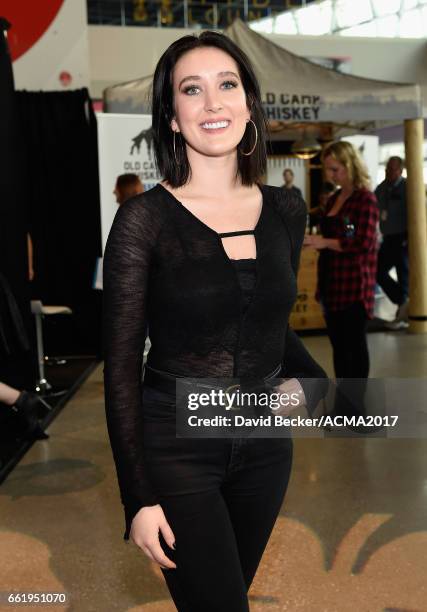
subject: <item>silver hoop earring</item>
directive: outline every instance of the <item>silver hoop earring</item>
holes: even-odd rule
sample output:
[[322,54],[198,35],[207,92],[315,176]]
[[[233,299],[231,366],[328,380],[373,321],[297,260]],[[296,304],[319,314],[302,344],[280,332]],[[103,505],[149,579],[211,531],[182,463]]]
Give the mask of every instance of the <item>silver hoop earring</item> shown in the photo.
[[174,157],[177,164],[178,164],[178,162],[176,154],[176,132],[174,129],[173,134],[173,145]]
[[257,128],[255,122],[251,119],[247,122],[249,123],[250,121],[253,125],[255,130],[255,142],[252,148],[249,152],[243,152],[241,149],[240,151],[242,155],[246,156],[250,156],[254,151],[257,145],[258,135]]

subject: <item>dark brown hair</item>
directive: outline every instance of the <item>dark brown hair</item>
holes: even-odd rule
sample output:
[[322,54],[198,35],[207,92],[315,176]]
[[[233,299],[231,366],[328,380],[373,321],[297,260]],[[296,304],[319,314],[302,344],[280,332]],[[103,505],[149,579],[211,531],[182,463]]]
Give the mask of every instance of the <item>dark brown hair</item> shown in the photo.
[[267,155],[266,143],[267,137],[267,124],[261,101],[260,88],[250,61],[241,49],[225,35],[211,31],[204,31],[199,36],[187,35],[172,43],[160,58],[155,71],[153,82],[152,109],[152,124],[155,156],[158,169],[161,174],[172,187],[183,186],[191,176],[191,170],[186,152],[185,143],[181,134],[176,134],[176,155],[178,163],[175,159],[173,148],[173,134],[170,124],[174,116],[173,91],[173,70],[179,59],[186,53],[197,48],[213,47],[222,50],[235,60],[246,95],[247,105],[258,131],[258,140],[254,152],[249,156],[241,155],[241,150],[247,152],[251,150],[255,141],[255,127],[249,122],[242,139],[238,146],[238,172],[244,185],[251,185],[257,182],[266,171]]
[[116,180],[116,186],[118,190],[124,190],[130,187],[135,187],[141,183],[140,178],[136,174],[130,173],[126,173],[118,176]]

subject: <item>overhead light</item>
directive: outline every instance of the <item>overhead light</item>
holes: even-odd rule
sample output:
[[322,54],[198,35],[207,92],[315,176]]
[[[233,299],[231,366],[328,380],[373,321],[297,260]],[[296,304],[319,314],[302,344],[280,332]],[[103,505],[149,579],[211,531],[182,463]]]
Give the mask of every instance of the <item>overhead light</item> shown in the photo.
[[268,130],[271,132],[278,132],[282,131],[286,129],[286,125],[284,121],[278,120],[269,120],[268,123]]
[[306,160],[311,159],[317,155],[318,155],[321,150],[321,146],[314,138],[307,136],[303,136],[302,138],[295,141],[291,146],[291,152],[299,158]]

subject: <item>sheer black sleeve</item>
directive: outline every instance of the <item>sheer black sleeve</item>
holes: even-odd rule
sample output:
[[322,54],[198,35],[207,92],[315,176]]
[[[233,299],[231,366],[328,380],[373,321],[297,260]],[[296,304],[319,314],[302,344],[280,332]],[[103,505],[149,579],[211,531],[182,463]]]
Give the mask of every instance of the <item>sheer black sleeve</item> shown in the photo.
[[286,338],[286,343],[283,362],[282,376],[289,378],[298,378],[305,395],[307,408],[310,414],[314,412],[320,400],[326,396],[328,389],[329,382],[326,373],[320,365],[315,361],[306,348],[299,336],[288,326]]
[[[298,335],[288,326],[283,357],[281,376],[288,378],[297,378],[303,388],[307,404],[307,408],[311,415],[321,399],[328,393],[328,381],[326,372],[313,358]],[[297,277],[307,218],[307,208],[303,199],[297,195],[285,193],[281,206],[282,214],[289,234],[292,247],[291,258],[291,263],[295,277]]]
[[141,507],[159,503],[145,473],[142,451],[142,369],[144,346],[147,333],[147,290],[151,256],[159,224],[144,203],[143,196],[138,196],[119,207],[106,244],[103,266],[103,331],[105,407],[108,432],[113,453],[122,502],[124,506],[126,527],[124,539],[128,540],[132,519]]

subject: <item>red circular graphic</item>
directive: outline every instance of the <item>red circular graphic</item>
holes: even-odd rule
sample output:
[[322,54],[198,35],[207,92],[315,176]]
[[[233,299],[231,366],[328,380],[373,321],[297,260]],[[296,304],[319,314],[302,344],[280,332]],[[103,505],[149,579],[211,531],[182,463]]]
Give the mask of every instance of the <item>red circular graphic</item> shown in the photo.
[[71,84],[72,78],[71,74],[67,71],[62,71],[59,76],[59,79],[61,83],[64,87],[66,87]]
[[1,14],[11,23],[11,27],[8,32],[8,41],[12,59],[14,61],[24,54],[39,40],[49,27],[59,11],[65,0],[44,0],[41,2],[18,2],[15,0],[2,0],[1,5]]

